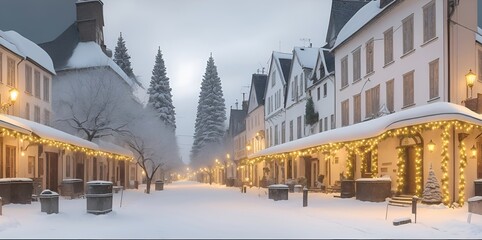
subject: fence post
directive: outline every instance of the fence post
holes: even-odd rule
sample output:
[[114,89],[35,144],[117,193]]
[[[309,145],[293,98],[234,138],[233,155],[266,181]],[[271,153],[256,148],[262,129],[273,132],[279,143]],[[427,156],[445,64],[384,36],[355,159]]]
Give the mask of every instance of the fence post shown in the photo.
[[308,203],[308,190],[305,186],[303,189],[303,207],[307,207]]

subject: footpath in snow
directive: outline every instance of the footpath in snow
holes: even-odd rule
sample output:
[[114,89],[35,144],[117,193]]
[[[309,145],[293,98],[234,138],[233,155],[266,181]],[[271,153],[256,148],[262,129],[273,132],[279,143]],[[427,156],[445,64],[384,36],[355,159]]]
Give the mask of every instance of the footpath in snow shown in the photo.
[[467,223],[467,203],[463,208],[451,209],[440,205],[430,206],[419,204],[417,219],[417,223],[393,226],[392,220],[408,217],[414,218],[409,207],[389,207],[388,219],[385,220],[386,203],[363,202],[353,199],[333,198],[333,194],[309,193],[308,207],[302,207],[302,193],[290,193],[288,201],[274,201],[267,198],[267,189],[248,188],[246,195],[236,188],[185,181],[164,185],[164,191],[154,191],[149,195],[143,193],[145,186],[141,186],[139,190],[126,190],[123,194],[122,208],[120,205],[121,192],[114,194],[113,212],[103,215],[86,214],[86,199],[60,199],[59,207],[60,213],[50,215],[40,212],[40,202],[33,202],[29,205],[13,204],[3,205],[3,214],[0,218],[0,238],[181,238],[350,238],[388,238],[392,239],[407,238],[467,238],[482,239],[482,216],[473,214],[471,224]]

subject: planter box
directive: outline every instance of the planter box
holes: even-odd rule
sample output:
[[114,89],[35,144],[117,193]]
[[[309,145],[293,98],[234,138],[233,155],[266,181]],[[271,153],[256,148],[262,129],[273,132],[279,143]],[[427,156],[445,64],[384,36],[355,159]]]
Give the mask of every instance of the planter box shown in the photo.
[[33,183],[32,179],[26,178],[4,178],[0,180],[0,196],[3,200],[3,204],[15,203],[22,204],[30,204],[32,200],[33,187]]
[[391,191],[391,180],[387,178],[362,178],[356,180],[356,200],[375,202],[383,202],[388,197],[390,197]]
[[63,180],[60,187],[60,195],[63,196],[67,196],[71,198],[71,199],[78,198],[84,194],[84,187],[83,180],[81,179],[63,179]]
[[478,179],[474,181],[474,185],[475,195],[473,196],[482,196],[482,179]]
[[269,199],[273,199],[274,201],[283,200],[288,200],[288,191],[289,189],[287,185],[281,184],[275,184],[277,185],[272,185],[268,186],[268,197]]
[[112,182],[104,181],[93,181],[87,182],[88,188],[86,196],[87,200],[87,212],[95,214],[104,214],[112,211],[113,194],[112,193]]
[[353,180],[342,180],[341,183],[340,197],[343,198],[351,198],[355,196],[355,181]]
[[476,197],[469,198],[468,201],[468,212],[470,213],[481,214],[482,216],[482,197],[480,196],[474,196]]

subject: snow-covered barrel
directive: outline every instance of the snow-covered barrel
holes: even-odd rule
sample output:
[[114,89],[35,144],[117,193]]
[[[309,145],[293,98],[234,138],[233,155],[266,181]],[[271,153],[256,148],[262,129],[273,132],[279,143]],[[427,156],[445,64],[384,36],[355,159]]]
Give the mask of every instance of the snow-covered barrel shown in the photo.
[[87,183],[87,192],[86,196],[87,202],[87,212],[95,214],[104,214],[112,211],[112,207],[113,197],[112,191],[113,183],[109,181],[91,181]]
[[274,201],[283,200],[288,200],[288,192],[289,188],[287,185],[281,184],[275,184],[273,185],[269,185],[268,188],[268,197],[269,199],[273,199]]

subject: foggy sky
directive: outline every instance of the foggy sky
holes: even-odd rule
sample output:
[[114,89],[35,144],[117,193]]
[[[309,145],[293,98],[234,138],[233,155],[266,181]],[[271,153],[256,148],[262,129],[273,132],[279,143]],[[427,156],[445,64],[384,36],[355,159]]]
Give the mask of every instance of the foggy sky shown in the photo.
[[126,44],[134,72],[147,89],[149,84],[158,46],[162,51],[173,95],[173,103],[175,107],[177,128],[176,133],[183,162],[189,163],[189,154],[193,140],[195,118],[200,86],[208,58],[212,51],[222,85],[228,120],[230,107],[234,108],[237,99],[241,108],[242,92],[248,98],[251,75],[264,67],[266,72],[268,68],[269,60],[272,51],[291,52],[294,46],[308,46],[307,42],[300,39],[310,39],[315,48],[324,45],[331,4],[331,0],[160,0],[104,0],[104,35],[106,46],[114,51],[119,34],[121,31]]

